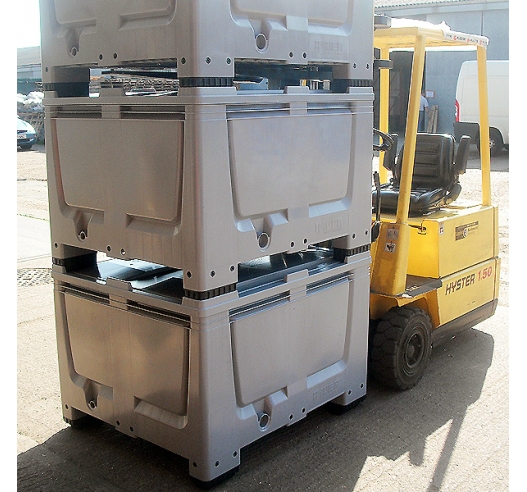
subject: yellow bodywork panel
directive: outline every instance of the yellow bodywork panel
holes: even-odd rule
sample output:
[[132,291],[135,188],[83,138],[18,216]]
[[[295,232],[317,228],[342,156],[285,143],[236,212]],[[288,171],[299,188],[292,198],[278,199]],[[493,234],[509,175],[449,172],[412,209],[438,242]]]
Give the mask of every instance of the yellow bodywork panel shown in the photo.
[[443,325],[490,302],[498,297],[500,264],[499,258],[494,258],[444,278],[442,287],[437,292],[438,303],[439,325]]
[[399,296],[391,296],[370,292],[370,319],[379,319],[393,307],[411,305],[421,308],[429,314],[434,329],[456,319],[498,298],[499,290],[500,258],[493,258],[443,278],[441,287],[416,296],[404,294]]
[[433,328],[440,326],[440,320],[438,312],[437,297],[437,291],[433,290],[429,292],[415,297],[406,295],[394,296],[390,296],[373,292],[370,293],[370,319],[375,320],[379,319],[393,307],[400,307],[411,304],[422,309],[429,314]]
[[[434,328],[438,327],[490,302],[498,297],[499,273],[500,261],[498,257],[498,209],[494,206],[486,206],[459,201],[459,204],[450,206],[428,215],[409,219],[408,226],[410,233],[406,291],[399,295],[392,295],[374,287],[374,278],[389,280],[394,273],[384,264],[389,263],[389,259],[384,257],[391,254],[383,241],[376,241],[372,246],[372,288],[370,298],[370,319],[379,319],[392,307],[411,304],[420,307],[429,313]],[[416,295],[412,293],[411,285],[412,277],[419,278],[426,284],[426,279],[432,285],[434,280],[442,282],[440,287],[431,287]],[[382,218],[384,228],[396,227],[394,216],[388,215]]]
[[498,256],[497,246],[494,239],[498,237],[497,228],[497,208],[490,206],[475,205],[471,207],[461,208],[451,207],[445,208],[428,216],[408,220],[411,227],[410,247],[408,265],[408,274],[424,277],[435,278],[441,278],[491,258]]
[[[436,278],[442,278],[470,266],[494,257],[498,257],[498,209],[494,206],[484,206],[480,204],[467,204],[459,199],[459,204],[450,206],[425,216],[410,218],[408,222],[410,233],[407,274],[421,277]],[[385,214],[382,218],[383,226],[396,227],[394,216]],[[372,245],[372,258],[376,258],[376,253],[379,246],[378,241]],[[379,266],[373,265],[371,270],[375,270]],[[383,275],[390,276],[387,271]]]
[[373,261],[371,269],[371,290],[384,293],[390,295],[396,295],[405,291],[406,286],[407,264],[405,261],[410,242],[411,228],[406,224],[402,224],[386,222],[382,222],[379,237],[375,244],[376,247],[372,254]]

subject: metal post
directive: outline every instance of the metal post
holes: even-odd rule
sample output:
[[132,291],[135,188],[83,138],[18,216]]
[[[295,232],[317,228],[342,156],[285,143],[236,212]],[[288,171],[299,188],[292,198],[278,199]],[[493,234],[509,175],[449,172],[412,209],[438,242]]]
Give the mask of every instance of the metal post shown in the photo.
[[420,95],[422,84],[425,54],[426,38],[422,35],[418,35],[416,39],[412,70],[408,111],[405,139],[401,183],[395,224],[382,222],[377,246],[375,259],[371,275],[371,290],[380,294],[393,295],[401,295],[406,289],[410,236],[410,227],[408,223],[409,207],[419,113]]
[[419,114],[421,88],[422,88],[426,40],[424,36],[417,36],[413,58],[410,90],[405,137],[399,200],[397,210],[396,222],[402,224],[407,222],[408,218],[410,197],[414,163]]
[[[381,132],[389,133],[389,107],[390,85],[390,71],[387,69],[380,69],[380,89],[379,128]],[[384,168],[383,164],[385,153],[381,152],[379,159],[379,175],[381,183],[388,183],[388,173],[386,168]],[[380,58],[383,60],[389,60],[389,48],[382,48],[380,52]]]
[[477,53],[478,77],[478,86],[480,121],[480,150],[482,177],[482,204],[485,206],[491,206],[490,169],[490,148],[488,102],[487,64],[486,61],[486,47],[477,46]]

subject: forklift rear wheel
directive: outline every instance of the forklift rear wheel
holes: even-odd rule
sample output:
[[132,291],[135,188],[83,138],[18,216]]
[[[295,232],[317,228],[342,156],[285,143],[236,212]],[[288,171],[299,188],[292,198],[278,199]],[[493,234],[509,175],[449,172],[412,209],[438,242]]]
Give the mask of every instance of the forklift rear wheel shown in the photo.
[[424,310],[414,307],[396,307],[391,309],[382,317],[380,321],[372,326],[370,341],[370,356],[369,367],[370,373],[377,381],[386,386],[400,390],[406,390],[416,385],[423,375],[432,351],[431,337],[432,327],[429,316]]

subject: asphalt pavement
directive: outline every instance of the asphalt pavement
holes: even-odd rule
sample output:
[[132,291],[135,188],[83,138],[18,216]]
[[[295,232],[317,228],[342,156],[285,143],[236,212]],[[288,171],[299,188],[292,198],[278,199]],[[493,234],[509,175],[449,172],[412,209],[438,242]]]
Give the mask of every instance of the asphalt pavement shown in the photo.
[[[389,391],[372,382],[368,382],[368,396],[362,404],[343,415],[334,415],[324,406],[293,425],[282,429],[242,449],[240,470],[235,476],[215,489],[219,491],[388,491],[392,492],[447,491],[515,491],[509,476],[509,299],[499,303],[495,316],[434,350],[424,377],[416,387],[404,392]],[[53,288],[49,274],[51,260],[48,221],[26,214],[17,216],[17,467],[16,484],[19,491],[112,491],[148,492],[197,490],[188,477],[188,461],[152,444],[124,435],[105,423],[94,423],[83,429],[72,429],[62,421],[54,325]],[[19,161],[29,156],[18,152]]]

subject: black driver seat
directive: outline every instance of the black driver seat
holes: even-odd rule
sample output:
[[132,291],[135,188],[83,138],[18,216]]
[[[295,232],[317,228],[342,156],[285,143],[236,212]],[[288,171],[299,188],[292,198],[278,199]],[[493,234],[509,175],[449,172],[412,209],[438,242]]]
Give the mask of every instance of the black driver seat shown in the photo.
[[[465,172],[471,140],[469,136],[461,137],[457,152],[455,154],[455,140],[452,135],[419,133],[416,140],[415,160],[410,200],[409,215],[414,216],[426,214],[451,203],[456,200],[462,190],[459,181],[459,175]],[[395,213],[397,208],[404,151],[404,144],[396,159],[397,135],[390,135],[395,139],[391,150],[386,152],[383,165],[392,172],[391,182],[380,187],[381,211],[387,213]],[[376,203],[376,193],[374,189],[373,203]]]

